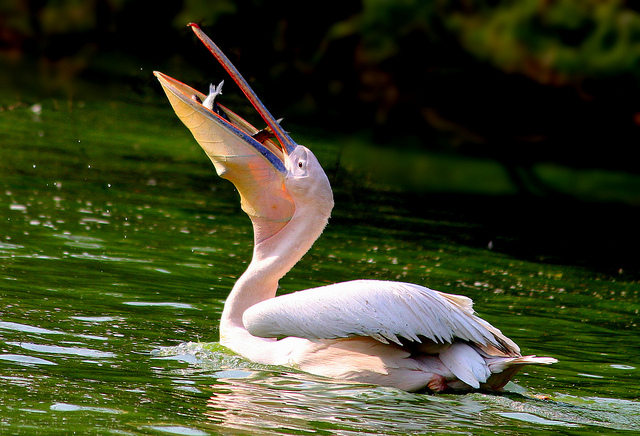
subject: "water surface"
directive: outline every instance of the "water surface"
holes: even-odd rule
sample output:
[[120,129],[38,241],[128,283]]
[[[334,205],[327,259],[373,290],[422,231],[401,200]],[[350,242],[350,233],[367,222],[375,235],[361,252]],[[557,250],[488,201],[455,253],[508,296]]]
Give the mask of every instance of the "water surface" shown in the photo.
[[[328,380],[284,368],[265,367],[247,362],[216,345],[218,320],[227,293],[250,259],[252,235],[248,219],[242,214],[232,185],[218,178],[206,157],[162,100],[137,101],[115,100],[84,101],[34,100],[0,112],[0,220],[0,432],[10,434],[167,434],[190,435],[237,434],[550,434],[633,434],[640,429],[640,403],[638,317],[640,287],[631,275],[561,256],[550,260],[511,249],[528,241],[527,235],[486,231],[486,223],[468,220],[439,200],[423,215],[402,202],[409,197],[373,192],[346,170],[334,171],[339,150],[336,140],[306,133],[291,135],[314,148],[332,177],[338,200],[331,224],[309,254],[281,281],[282,293],[359,277],[408,281],[474,298],[479,314],[502,329],[527,353],[557,357],[561,362],[550,367],[530,367],[518,375],[505,394],[428,395]],[[493,195],[500,195],[500,178],[489,183]],[[421,193],[420,200],[441,199],[442,194]]]

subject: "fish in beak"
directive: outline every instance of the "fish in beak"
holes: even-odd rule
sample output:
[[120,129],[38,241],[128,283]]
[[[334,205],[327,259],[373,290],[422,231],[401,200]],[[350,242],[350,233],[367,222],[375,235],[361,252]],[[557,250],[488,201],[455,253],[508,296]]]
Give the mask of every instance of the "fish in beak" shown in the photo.
[[288,157],[298,145],[293,141],[262,103],[246,81],[223,53],[196,24],[189,24],[192,30],[222,65],[240,88],[267,125],[266,129],[259,130],[216,100],[222,90],[222,83],[218,86],[211,86],[208,96],[160,72],[154,72],[176,113],[214,164],[218,175],[232,182],[240,193],[242,208],[250,217],[253,223],[256,244],[270,238],[289,222],[295,210],[295,205],[285,186],[285,180],[288,174]]

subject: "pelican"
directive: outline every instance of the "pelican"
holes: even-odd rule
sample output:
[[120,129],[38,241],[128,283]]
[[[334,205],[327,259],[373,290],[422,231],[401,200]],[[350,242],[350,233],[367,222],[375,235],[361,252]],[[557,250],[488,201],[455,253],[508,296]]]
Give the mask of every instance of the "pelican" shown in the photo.
[[372,280],[355,280],[296,292],[276,297],[278,282],[305,254],[324,230],[334,205],[332,189],[323,169],[311,150],[294,142],[261,102],[249,85],[223,53],[196,24],[188,24],[197,36],[222,65],[266,123],[267,129],[258,130],[229,109],[215,101],[222,88],[211,86],[208,96],[160,72],[154,72],[176,113],[211,160],[219,176],[231,181],[239,191],[242,208],[251,219],[254,231],[254,247],[251,263],[233,287],[225,303],[220,322],[220,343],[247,359],[261,364],[290,366],[306,372],[331,378],[397,388],[408,391],[483,390],[500,391],[519,369],[528,364],[550,364],[558,361],[552,357],[522,356],[518,346],[498,329],[476,315],[470,298],[445,293],[408,283]]

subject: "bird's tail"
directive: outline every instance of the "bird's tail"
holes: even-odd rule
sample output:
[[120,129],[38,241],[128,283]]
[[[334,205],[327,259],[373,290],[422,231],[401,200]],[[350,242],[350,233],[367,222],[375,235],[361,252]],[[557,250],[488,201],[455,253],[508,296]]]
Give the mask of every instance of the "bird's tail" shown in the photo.
[[538,357],[534,355],[527,356],[523,356],[510,358],[486,358],[492,373],[499,373],[511,367],[535,364],[549,365],[558,362],[557,359],[549,357]]
[[532,364],[537,365],[547,365],[557,363],[557,359],[549,357],[538,357],[534,355],[507,358],[499,357],[485,357],[492,375],[489,378],[483,388],[488,388],[492,390],[501,390],[507,383],[523,366]]

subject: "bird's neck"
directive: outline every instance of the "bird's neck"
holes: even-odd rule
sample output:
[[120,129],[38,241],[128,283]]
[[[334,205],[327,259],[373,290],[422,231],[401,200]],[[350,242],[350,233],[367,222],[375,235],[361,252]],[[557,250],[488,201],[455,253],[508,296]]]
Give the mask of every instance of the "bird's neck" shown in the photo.
[[322,232],[327,223],[330,211],[318,211],[311,208],[298,208],[289,223],[273,236],[255,245],[251,263],[235,284],[225,304],[221,319],[220,332],[222,342],[226,331],[235,328],[244,328],[242,321],[242,316],[245,310],[257,303],[272,298],[276,295],[279,280],[295,265],[310,248]]

